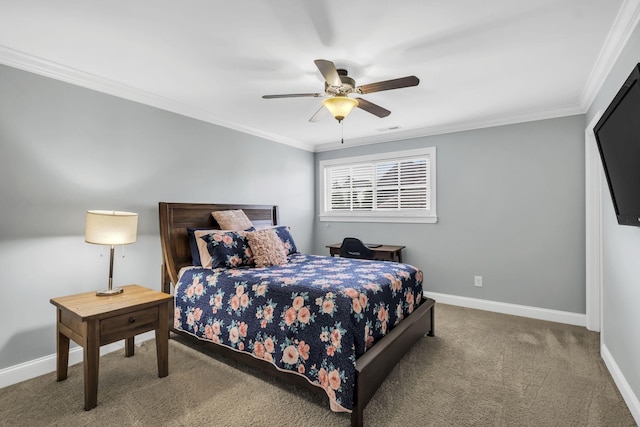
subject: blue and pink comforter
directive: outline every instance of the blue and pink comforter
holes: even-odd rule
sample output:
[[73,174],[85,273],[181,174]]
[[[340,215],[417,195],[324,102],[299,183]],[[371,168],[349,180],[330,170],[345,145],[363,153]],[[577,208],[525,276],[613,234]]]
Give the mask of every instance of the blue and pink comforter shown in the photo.
[[270,362],[281,370],[290,371],[303,376],[311,383],[324,389],[328,396],[332,410],[349,412],[352,408],[355,373],[355,360],[418,306],[422,299],[422,272],[411,265],[388,262],[326,257],[301,254],[291,254],[287,265],[262,268],[212,269],[193,267],[184,270],[176,287],[174,327],[204,340],[210,341]]

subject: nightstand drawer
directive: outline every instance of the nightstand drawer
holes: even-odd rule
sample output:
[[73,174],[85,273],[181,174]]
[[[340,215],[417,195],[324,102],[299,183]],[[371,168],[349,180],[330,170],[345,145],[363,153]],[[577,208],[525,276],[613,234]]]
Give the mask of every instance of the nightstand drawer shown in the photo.
[[147,330],[155,329],[158,321],[158,306],[140,310],[109,318],[100,321],[100,334],[102,343],[111,342],[126,338],[143,332]]

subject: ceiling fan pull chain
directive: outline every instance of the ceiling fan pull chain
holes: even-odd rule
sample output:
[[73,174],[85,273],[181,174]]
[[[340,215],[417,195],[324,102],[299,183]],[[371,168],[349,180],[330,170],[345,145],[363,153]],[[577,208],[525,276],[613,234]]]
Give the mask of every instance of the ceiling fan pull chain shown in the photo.
[[344,121],[341,121],[341,144],[344,144]]

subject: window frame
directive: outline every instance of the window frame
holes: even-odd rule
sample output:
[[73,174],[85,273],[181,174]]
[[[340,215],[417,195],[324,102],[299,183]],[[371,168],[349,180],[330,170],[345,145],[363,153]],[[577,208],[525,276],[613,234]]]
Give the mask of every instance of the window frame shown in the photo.
[[[321,160],[318,165],[319,199],[319,221],[356,222],[421,223],[437,223],[436,198],[436,147],[431,147],[418,149],[383,153],[335,159]],[[430,192],[430,210],[417,211],[413,210],[375,211],[327,211],[328,202],[326,191],[326,168],[337,166],[355,166],[362,163],[381,162],[398,162],[407,158],[427,157],[429,162],[429,183],[427,191]]]

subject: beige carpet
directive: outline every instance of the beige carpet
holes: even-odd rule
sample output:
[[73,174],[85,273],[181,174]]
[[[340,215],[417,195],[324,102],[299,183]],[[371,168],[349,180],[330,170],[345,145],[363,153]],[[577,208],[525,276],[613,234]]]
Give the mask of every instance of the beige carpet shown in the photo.
[[[436,308],[436,337],[423,337],[394,370],[365,409],[365,426],[636,426],[598,353],[599,335],[577,327],[438,304]],[[82,364],[70,367],[68,380],[58,383],[52,373],[0,390],[0,425],[15,426],[284,426],[349,426],[349,415],[332,413],[322,399],[305,391],[290,388],[264,375],[217,356],[212,357],[190,348],[173,339],[170,343],[170,375],[161,379],[157,377],[154,342],[148,342],[136,349],[135,357],[123,358],[124,349],[101,358],[98,407],[90,411],[83,411]]]

